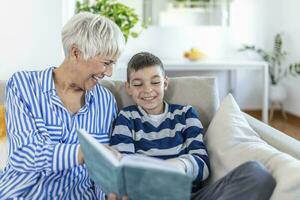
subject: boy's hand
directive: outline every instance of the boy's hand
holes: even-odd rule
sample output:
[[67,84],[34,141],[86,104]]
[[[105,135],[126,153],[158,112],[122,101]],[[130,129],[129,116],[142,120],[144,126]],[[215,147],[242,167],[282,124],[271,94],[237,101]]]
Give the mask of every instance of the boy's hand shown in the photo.
[[[111,193],[110,193],[108,197],[107,196],[106,200],[118,200],[119,199],[115,194]],[[122,200],[129,200],[128,196],[124,196],[123,195]]]
[[187,168],[185,163],[181,160],[177,158],[171,158],[173,159],[169,159],[165,160],[166,162],[172,165],[178,169],[183,173],[186,174]]
[[105,145],[106,148],[110,150],[113,154],[114,156],[115,154],[115,157],[119,160],[121,160],[122,156],[122,154],[117,150],[108,145]]

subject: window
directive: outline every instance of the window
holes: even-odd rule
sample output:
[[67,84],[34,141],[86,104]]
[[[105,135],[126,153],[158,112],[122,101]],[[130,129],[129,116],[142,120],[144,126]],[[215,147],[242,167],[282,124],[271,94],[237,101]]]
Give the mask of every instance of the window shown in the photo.
[[217,26],[229,26],[230,22],[229,16],[230,8],[230,4],[231,0],[144,0],[143,5],[143,17],[144,21],[151,19],[150,25],[169,26],[195,26],[203,25],[206,26],[210,25]]

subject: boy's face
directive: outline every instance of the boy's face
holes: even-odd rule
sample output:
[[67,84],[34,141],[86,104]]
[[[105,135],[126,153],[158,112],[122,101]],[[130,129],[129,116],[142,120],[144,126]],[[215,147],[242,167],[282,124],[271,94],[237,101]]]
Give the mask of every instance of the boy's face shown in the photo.
[[126,88],[127,92],[132,98],[135,103],[140,106],[149,114],[159,114],[163,113],[163,102],[164,92],[167,88],[168,84],[168,79],[164,77],[160,68],[160,67],[155,65],[155,66],[148,67],[141,69],[137,71],[132,71],[130,74],[129,84],[127,81],[126,84]]

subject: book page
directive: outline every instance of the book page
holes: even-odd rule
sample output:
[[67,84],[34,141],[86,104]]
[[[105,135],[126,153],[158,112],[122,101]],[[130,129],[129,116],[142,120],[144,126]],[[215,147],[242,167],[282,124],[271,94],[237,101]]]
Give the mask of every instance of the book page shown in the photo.
[[125,183],[126,189],[126,194],[129,196],[130,200],[189,200],[192,182],[192,178],[183,173],[179,172],[175,168],[165,161],[149,157],[133,156],[129,155],[131,156],[125,157],[123,166]]
[[175,167],[171,164],[161,159],[156,158],[139,154],[131,154],[129,155],[125,155],[122,159],[120,163],[123,165],[135,166],[139,167],[156,169],[161,170],[163,170],[183,174],[185,173]]

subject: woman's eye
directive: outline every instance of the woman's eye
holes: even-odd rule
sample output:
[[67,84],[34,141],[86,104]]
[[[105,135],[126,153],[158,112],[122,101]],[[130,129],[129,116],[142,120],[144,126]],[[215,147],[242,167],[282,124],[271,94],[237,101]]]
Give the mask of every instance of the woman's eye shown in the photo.
[[108,62],[104,62],[105,67],[106,66],[108,66],[112,63]]

